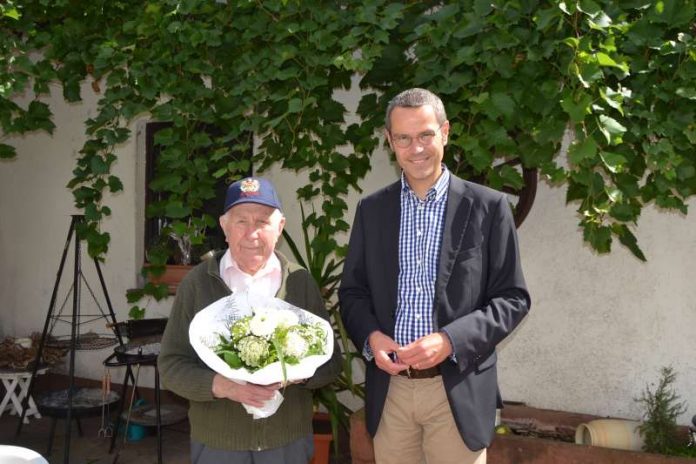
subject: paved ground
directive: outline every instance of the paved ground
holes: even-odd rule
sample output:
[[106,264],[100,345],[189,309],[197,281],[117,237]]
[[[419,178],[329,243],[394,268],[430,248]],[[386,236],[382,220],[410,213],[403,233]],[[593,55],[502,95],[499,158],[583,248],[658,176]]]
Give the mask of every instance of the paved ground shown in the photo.
[[[146,428],[146,436],[137,442],[124,442],[122,435],[118,435],[114,452],[109,454],[109,439],[98,437],[98,431],[101,426],[101,417],[91,417],[81,419],[83,435],[79,436],[76,424],[71,427],[71,440],[69,464],[157,464],[157,440],[154,428]],[[38,419],[32,418],[29,424],[24,425],[18,439],[14,439],[18,421],[17,416],[11,416],[6,413],[0,417],[0,444],[20,446],[31,449],[43,455],[52,464],[65,464],[65,420],[60,418],[57,422],[51,455],[47,454],[52,419],[48,417]],[[188,421],[163,428],[162,438],[163,464],[189,464],[189,432]],[[330,464],[347,464],[351,463],[348,449],[348,436],[343,434],[341,443],[343,450],[338,458],[331,451]]]
[[[117,450],[119,450],[117,462],[124,464],[157,464],[157,438],[153,428],[146,428],[146,436],[137,442],[124,443],[122,434],[118,436],[114,452],[109,454],[109,439],[98,437],[98,431],[101,425],[101,417],[81,418],[83,436],[79,436],[75,423],[71,429],[71,444],[69,452],[69,464],[111,464],[117,456]],[[52,464],[65,463],[64,453],[66,428],[64,419],[58,419],[51,456],[46,455],[49,439],[52,419],[47,417],[39,419],[32,418],[29,424],[25,424],[18,439],[14,439],[18,421],[17,417],[4,414],[0,418],[0,443],[30,448],[40,453]],[[167,464],[182,464],[189,463],[189,435],[188,422],[184,422],[164,428],[162,435],[163,462]]]

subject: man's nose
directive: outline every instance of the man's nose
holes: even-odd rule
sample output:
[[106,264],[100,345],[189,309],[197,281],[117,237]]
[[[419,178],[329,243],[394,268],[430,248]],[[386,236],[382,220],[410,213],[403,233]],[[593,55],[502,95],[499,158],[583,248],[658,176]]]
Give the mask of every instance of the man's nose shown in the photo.
[[416,139],[413,139],[411,144],[409,148],[411,152],[416,153],[420,153],[425,150],[425,146],[418,138],[414,138]]
[[246,237],[251,238],[256,238],[258,234],[259,230],[259,228],[255,226],[252,225],[248,227],[246,231]]

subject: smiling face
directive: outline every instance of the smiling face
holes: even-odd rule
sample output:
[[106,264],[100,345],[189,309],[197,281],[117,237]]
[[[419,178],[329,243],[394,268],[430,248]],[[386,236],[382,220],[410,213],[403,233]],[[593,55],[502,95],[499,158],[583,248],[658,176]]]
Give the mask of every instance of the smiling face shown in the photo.
[[232,256],[241,270],[248,274],[253,275],[264,266],[274,251],[277,242],[282,232],[285,223],[285,219],[279,210],[268,206],[254,203],[242,203],[233,207],[220,217],[220,225],[224,232]]
[[[442,172],[442,162],[449,129],[449,121],[444,121],[440,127],[434,110],[431,104],[417,107],[397,107],[392,110],[390,117],[391,129],[385,133],[392,149],[409,185],[419,197],[424,198],[427,191],[437,180]],[[403,146],[410,137],[410,144],[406,147],[399,146],[399,140]]]

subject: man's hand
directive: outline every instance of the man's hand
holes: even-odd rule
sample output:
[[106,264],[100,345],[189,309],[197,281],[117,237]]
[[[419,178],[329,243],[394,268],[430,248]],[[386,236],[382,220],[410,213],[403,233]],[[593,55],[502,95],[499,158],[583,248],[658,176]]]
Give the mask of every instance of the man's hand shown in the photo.
[[282,387],[280,383],[265,386],[248,383],[246,384],[240,384],[226,378],[220,374],[216,374],[213,379],[212,390],[214,398],[225,398],[245,404],[249,406],[262,407],[266,401],[272,398],[276,390]]
[[368,337],[368,342],[374,355],[375,361],[378,367],[391,375],[396,375],[400,372],[408,368],[408,365],[401,362],[395,362],[389,356],[401,348],[393,339],[381,332],[375,331]]
[[452,347],[449,339],[447,335],[440,332],[436,332],[420,338],[396,351],[399,360],[403,363],[416,369],[426,369],[435,366],[439,364],[451,355],[452,351]]

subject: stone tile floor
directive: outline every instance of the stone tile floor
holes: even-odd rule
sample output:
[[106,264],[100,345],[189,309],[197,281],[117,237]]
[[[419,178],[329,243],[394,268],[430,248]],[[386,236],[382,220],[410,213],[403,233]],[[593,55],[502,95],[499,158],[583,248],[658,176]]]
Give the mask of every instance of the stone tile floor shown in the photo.
[[[109,454],[109,439],[97,436],[102,421],[100,417],[80,418],[83,434],[79,436],[76,424],[71,427],[71,443],[69,451],[69,464],[102,464],[118,462],[124,464],[157,464],[157,441],[155,428],[146,428],[146,436],[136,442],[124,442],[122,434],[117,437],[116,445],[113,453]],[[47,454],[52,419],[45,416],[40,419],[31,418],[29,424],[24,424],[19,437],[15,441],[15,434],[19,418],[4,413],[0,419],[0,444],[20,446],[31,449],[41,454],[52,464],[65,463],[65,445],[66,425],[64,419],[59,419],[56,426],[51,455]],[[184,421],[180,423],[163,428],[162,436],[163,464],[182,464],[189,463],[189,433],[188,422]]]
[[[71,444],[69,452],[69,464],[157,464],[157,441],[155,428],[146,428],[146,436],[136,442],[124,442],[123,435],[118,435],[114,452],[109,453],[109,439],[97,436],[102,421],[100,417],[88,417],[80,419],[83,435],[79,435],[75,421],[71,429]],[[52,418],[45,416],[39,419],[31,418],[29,424],[24,424],[19,437],[15,440],[18,418],[4,413],[0,419],[0,445],[9,445],[20,446],[34,450],[46,458],[50,464],[65,464],[65,442],[66,428],[64,419],[58,419],[55,431],[51,455],[47,454]],[[163,464],[189,464],[189,423],[185,421],[163,428],[162,435]],[[349,464],[351,460],[347,448],[349,439],[347,435],[342,435],[342,453],[336,457],[332,451],[329,460],[330,464]]]

